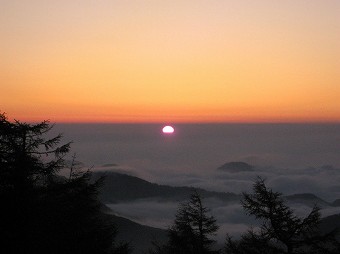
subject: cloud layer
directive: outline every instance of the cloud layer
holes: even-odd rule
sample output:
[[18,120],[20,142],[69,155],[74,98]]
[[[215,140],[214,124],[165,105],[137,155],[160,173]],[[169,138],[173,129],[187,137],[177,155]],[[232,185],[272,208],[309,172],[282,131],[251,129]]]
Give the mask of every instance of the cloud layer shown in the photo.
[[[94,170],[107,170],[130,174],[155,183],[176,186],[190,186],[203,188],[208,190],[239,193],[250,192],[255,179],[259,176],[266,179],[267,186],[286,195],[301,193],[312,193],[330,202],[340,198],[340,159],[339,155],[340,147],[340,125],[332,125],[302,124],[298,125],[280,124],[255,125],[237,124],[175,125],[176,133],[170,137],[164,137],[161,133],[162,124],[110,125],[88,125],[80,124],[78,125],[57,125],[53,131],[65,133],[65,141],[74,140],[73,150],[77,155],[77,159]],[[112,209],[118,214],[144,224],[165,228],[172,223],[178,203],[167,203],[160,200],[140,200],[132,203],[111,204]],[[239,203],[224,204],[217,200],[204,200],[221,227],[218,235],[218,239],[224,239],[224,234],[228,232],[233,235],[238,235],[256,221],[245,215]],[[254,171],[244,172],[222,172],[216,168],[230,161],[241,161],[254,165]],[[310,206],[297,203],[291,203],[297,214],[304,215],[310,211]],[[323,216],[339,213],[339,208],[325,207],[322,211]]]

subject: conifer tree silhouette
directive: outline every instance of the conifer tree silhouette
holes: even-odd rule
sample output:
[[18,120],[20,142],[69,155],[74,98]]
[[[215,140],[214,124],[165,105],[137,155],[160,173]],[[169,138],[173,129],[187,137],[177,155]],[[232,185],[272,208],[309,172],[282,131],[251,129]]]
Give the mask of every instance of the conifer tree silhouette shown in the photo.
[[215,234],[218,229],[215,218],[207,213],[209,213],[209,209],[203,205],[200,195],[195,191],[191,196],[188,202],[180,203],[176,215],[175,221],[168,231],[169,239],[168,243],[162,246],[156,246],[156,250],[149,252],[152,253],[190,254],[195,254],[218,253],[210,248],[215,241],[210,237]]
[[109,217],[102,212],[102,205],[97,198],[99,189],[103,182],[103,178],[91,183],[91,171],[78,171],[72,170],[68,178],[60,176],[57,172],[66,167],[64,158],[69,151],[71,142],[59,146],[62,135],[49,138],[49,132],[53,126],[47,120],[37,124],[30,124],[17,121],[10,122],[4,113],[0,113],[0,199],[2,203],[2,209],[0,209],[0,232],[2,236],[0,240],[0,253],[59,253],[128,253],[128,246],[115,246],[114,239],[117,231]]
[[226,249],[226,253],[274,253],[339,253],[334,251],[338,251],[338,245],[334,237],[335,231],[325,235],[320,235],[318,226],[321,218],[318,206],[314,206],[309,214],[303,218],[296,216],[293,209],[288,206],[283,198],[281,193],[275,192],[271,189],[266,187],[265,182],[262,178],[258,178],[254,184],[252,194],[243,193],[242,205],[247,214],[252,215],[261,223],[259,230],[250,229],[247,233],[242,236],[240,241],[234,241],[227,235]]

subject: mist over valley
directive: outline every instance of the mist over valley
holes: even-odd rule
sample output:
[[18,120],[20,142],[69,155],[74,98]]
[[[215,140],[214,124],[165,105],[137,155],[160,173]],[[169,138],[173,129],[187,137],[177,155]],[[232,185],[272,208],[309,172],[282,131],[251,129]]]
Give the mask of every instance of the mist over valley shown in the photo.
[[106,182],[101,194],[102,201],[117,215],[141,224],[166,230],[172,223],[179,204],[189,198],[191,192],[196,188],[203,197],[204,204],[210,209],[220,226],[217,237],[219,243],[224,242],[226,232],[237,237],[246,231],[250,225],[256,226],[258,222],[244,213],[240,202],[243,192],[250,192],[254,182],[259,176],[265,179],[269,187],[284,194],[286,200],[299,216],[304,216],[309,213],[314,205],[320,206],[322,218],[340,213],[339,201],[340,197],[340,159],[338,152],[340,148],[340,125],[286,124],[250,124],[176,125],[176,133],[172,136],[162,136],[161,125],[153,124],[112,125],[108,124],[99,125],[95,124],[87,125],[82,124],[72,125],[56,125],[58,131],[64,132],[65,139],[74,140],[73,149],[76,153],[77,159],[94,172],[94,177],[106,174]]

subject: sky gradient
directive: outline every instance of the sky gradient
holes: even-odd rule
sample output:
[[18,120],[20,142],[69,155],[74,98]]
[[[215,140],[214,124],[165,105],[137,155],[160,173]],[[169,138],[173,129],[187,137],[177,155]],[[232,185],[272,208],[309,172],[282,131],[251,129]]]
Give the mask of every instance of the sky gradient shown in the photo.
[[283,1],[269,0],[143,0],[104,0],[100,1],[60,0],[56,1],[36,0],[30,1],[0,0],[0,110],[8,113],[9,117],[27,121],[38,121],[49,119],[55,122],[276,122],[340,122],[340,0],[287,0]]

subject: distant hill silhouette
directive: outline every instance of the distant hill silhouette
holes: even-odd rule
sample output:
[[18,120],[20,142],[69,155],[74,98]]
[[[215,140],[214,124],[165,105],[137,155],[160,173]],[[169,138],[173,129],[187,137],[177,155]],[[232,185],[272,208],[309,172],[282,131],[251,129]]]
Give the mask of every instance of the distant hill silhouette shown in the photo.
[[[143,179],[125,174],[113,172],[94,172],[92,177],[97,178],[106,174],[105,184],[101,192],[101,199],[103,203],[116,203],[136,200],[146,198],[158,198],[164,201],[172,201],[181,202],[188,199],[188,198],[195,188],[191,187],[176,187],[151,183]],[[148,249],[152,248],[152,242],[164,243],[167,239],[167,231],[165,230],[138,224],[128,219],[114,215],[113,211],[108,206],[103,206],[105,213],[110,214],[118,230],[117,240],[130,243],[134,249],[133,254],[138,254],[147,253]],[[283,198],[290,202],[299,203],[308,206],[312,206],[316,204],[322,207],[339,205],[340,198],[331,203],[327,202],[313,194],[309,193],[303,193],[284,196]],[[227,206],[229,202],[240,202],[242,195],[232,193],[214,192],[201,189],[196,189],[206,198],[217,198],[225,201]],[[322,218],[319,226],[321,231],[325,233],[331,231],[336,228],[340,228],[340,214]]]
[[248,164],[244,162],[229,162],[222,165],[223,166],[218,167],[218,171],[219,170],[226,172],[234,173],[241,172],[245,172],[254,171],[254,167],[253,166]]
[[[319,226],[320,231],[323,233],[328,233],[336,229],[340,232],[340,214],[334,214],[336,215],[331,215],[321,219]],[[340,235],[338,232],[337,239],[339,242],[340,240]]]
[[333,205],[331,206],[338,207],[340,206],[340,199],[336,199],[332,204]]
[[139,224],[125,218],[117,216],[111,213],[110,212],[111,219],[117,228],[118,232],[116,238],[116,242],[127,242],[133,250],[132,254],[138,254],[147,253],[153,246],[152,242],[156,242],[160,244],[164,244],[167,240],[167,231],[162,229],[147,226]]
[[[208,191],[200,188],[188,187],[187,186],[181,187],[177,187],[152,183],[137,177],[121,173],[113,172],[93,172],[94,180],[104,175],[106,176],[105,183],[100,192],[100,198],[103,203],[116,203],[149,198],[158,198],[167,201],[171,201],[180,202],[187,199],[195,189],[205,198],[216,198],[226,202],[226,206],[230,202],[240,202],[242,195],[240,194],[222,192]],[[301,204],[312,207],[316,204],[321,207],[325,207],[329,206],[334,207],[340,206],[340,199],[338,199],[333,202],[328,202],[313,194],[309,193],[303,193],[299,194],[287,195],[283,197],[288,201]]]
[[285,196],[283,197],[287,200],[291,202],[299,203],[312,207],[315,205],[317,205],[322,208],[322,207],[329,206],[333,206],[333,203],[330,203],[320,198],[313,194],[309,193],[303,193],[301,194],[296,194]]
[[176,202],[185,200],[196,190],[205,198],[217,198],[226,202],[239,202],[241,198],[241,195],[231,193],[207,191],[203,189],[191,187],[176,187],[151,183],[140,178],[120,173],[112,172],[94,172],[93,176],[95,179],[101,176],[106,175],[105,183],[100,193],[100,199],[105,203],[115,203],[125,201],[129,201],[146,198],[159,198],[163,200],[176,201]]

